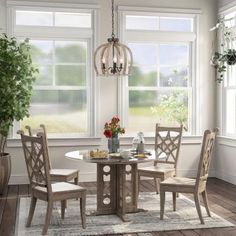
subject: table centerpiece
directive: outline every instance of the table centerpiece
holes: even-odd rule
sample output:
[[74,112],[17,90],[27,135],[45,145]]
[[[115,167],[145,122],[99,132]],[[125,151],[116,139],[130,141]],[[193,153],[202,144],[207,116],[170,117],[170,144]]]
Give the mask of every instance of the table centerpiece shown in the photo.
[[119,121],[120,123],[120,119],[116,116],[113,116],[110,122],[106,122],[104,126],[104,134],[107,139],[108,137],[108,147],[109,153],[114,153],[118,152],[119,148],[120,148],[120,144],[118,135],[120,134],[124,134],[125,133],[125,129],[121,127],[120,126]]

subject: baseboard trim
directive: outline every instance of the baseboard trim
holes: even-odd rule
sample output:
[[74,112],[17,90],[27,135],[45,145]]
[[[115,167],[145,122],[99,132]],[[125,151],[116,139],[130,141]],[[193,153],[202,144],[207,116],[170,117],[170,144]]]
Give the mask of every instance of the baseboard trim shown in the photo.
[[9,185],[13,185],[24,184],[29,184],[29,180],[27,175],[11,175],[9,182]]
[[221,179],[225,181],[233,184],[236,185],[236,175],[234,174],[223,171],[216,171],[216,175],[215,177],[219,179]]
[[[26,175],[13,175],[10,177],[9,184],[10,185],[16,185],[25,184],[29,184],[28,176]],[[80,182],[91,182],[96,181],[96,172],[80,172],[79,179]],[[193,170],[178,169],[177,172],[178,176],[195,177],[197,173],[197,170],[191,169]],[[209,177],[215,177],[219,178],[219,177],[215,175],[215,170],[211,169],[210,172]],[[235,180],[235,185],[236,183],[236,176],[234,176]],[[226,179],[221,178],[224,180]]]

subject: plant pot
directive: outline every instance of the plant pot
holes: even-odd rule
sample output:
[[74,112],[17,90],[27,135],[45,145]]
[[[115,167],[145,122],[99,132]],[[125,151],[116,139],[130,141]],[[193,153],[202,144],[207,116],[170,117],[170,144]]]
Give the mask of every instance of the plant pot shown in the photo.
[[2,195],[3,194],[5,189],[7,188],[9,180],[11,173],[11,156],[7,153],[3,153],[1,154],[0,155],[0,195]]

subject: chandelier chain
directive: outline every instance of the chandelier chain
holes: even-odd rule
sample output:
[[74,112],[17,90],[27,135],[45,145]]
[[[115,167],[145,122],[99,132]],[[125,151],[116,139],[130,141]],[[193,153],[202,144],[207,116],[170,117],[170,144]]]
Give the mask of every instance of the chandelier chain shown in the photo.
[[112,0],[112,35],[110,36],[115,37],[114,28],[114,0]]

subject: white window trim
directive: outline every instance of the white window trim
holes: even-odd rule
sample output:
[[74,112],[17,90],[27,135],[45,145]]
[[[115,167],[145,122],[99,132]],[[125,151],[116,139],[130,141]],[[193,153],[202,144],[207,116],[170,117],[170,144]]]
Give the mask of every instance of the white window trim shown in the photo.
[[[96,137],[98,133],[98,129],[97,125],[98,121],[98,117],[95,115],[99,113],[98,99],[99,93],[97,92],[99,84],[96,79],[96,76],[92,66],[93,60],[93,52],[97,45],[98,39],[98,26],[100,21],[98,12],[99,6],[94,4],[78,4],[58,3],[58,4],[47,2],[40,2],[18,1],[7,1],[7,27],[6,31],[8,35],[12,36],[14,31],[15,23],[14,19],[15,15],[14,12],[16,9],[23,10],[38,10],[49,11],[68,12],[66,11],[75,12],[84,12],[91,13],[92,17],[91,24],[91,29],[79,28],[80,33],[82,31],[86,39],[91,35],[91,43],[90,41],[91,50],[88,50],[90,60],[88,68],[89,72],[90,78],[87,84],[89,95],[87,93],[87,102],[89,107],[88,114],[88,134],[84,135],[82,134],[75,137],[62,138],[52,138],[52,140],[59,140],[54,143],[61,143],[60,139],[61,140],[66,140],[66,144],[71,142],[72,140],[76,140],[86,138],[90,140],[91,144],[96,146],[98,138]],[[13,135],[8,139],[12,140],[13,146],[19,141],[15,142],[20,137],[16,135],[16,132],[19,128],[19,122],[15,122],[13,129]],[[73,29],[79,29],[76,27],[57,27],[60,32],[60,36],[63,31],[66,39],[66,31],[74,32]],[[16,26],[21,30],[16,32],[18,33],[17,37],[25,37],[24,32],[26,28],[25,26]],[[42,34],[34,30],[34,26],[27,26],[28,30],[31,27],[33,34],[29,36],[42,37]],[[69,38],[71,39],[79,37],[81,38],[81,34],[76,33]],[[51,34],[51,30],[50,27],[43,27],[47,31],[49,38]]]
[[[90,138],[86,137],[81,137],[79,138],[48,138],[48,146],[53,147],[81,147],[84,149],[89,149],[101,146],[102,139],[99,137],[94,137]],[[19,135],[19,138],[12,138],[7,141],[7,148],[13,148],[22,147],[22,143]]]
[[67,9],[65,8],[74,9],[98,9],[101,7],[97,4],[92,4],[70,3],[52,2],[48,2],[24,1],[15,1],[7,0],[7,6],[18,6],[18,7],[22,6],[29,7],[51,7],[54,9],[58,9],[62,8]]
[[[196,114],[200,114],[200,104],[198,96],[200,92],[199,85],[200,81],[199,80],[199,65],[200,67],[199,58],[199,18],[202,13],[201,9],[184,9],[162,8],[154,8],[138,7],[122,6],[118,6],[118,13],[119,31],[118,33],[121,40],[124,38],[123,34],[125,30],[122,26],[124,26],[124,15],[128,14],[130,15],[134,14],[141,15],[153,15],[153,13],[158,13],[158,15],[166,15],[166,12],[169,16],[178,17],[190,17],[194,19],[194,24],[195,32],[181,32],[171,33],[176,36],[171,38],[175,38],[175,43],[179,33],[183,35],[186,40],[192,42],[192,49],[191,56],[192,71],[190,71],[192,80],[191,81],[191,88],[187,88],[193,90],[191,99],[192,103],[190,108],[191,110],[190,112],[192,117],[190,122],[191,130],[192,131],[190,136],[195,136],[200,133],[201,129],[201,120],[199,115]],[[123,124],[127,123],[126,117],[128,117],[126,109],[124,109],[128,100],[128,90],[124,89],[127,85],[128,81],[127,79],[120,79],[118,82],[118,115],[122,118]],[[150,30],[144,33],[149,34],[146,41],[150,41],[150,36],[151,38],[155,37],[155,41],[158,40],[162,41],[161,38],[169,32],[158,31],[159,36],[154,36],[154,32]],[[137,37],[133,37],[136,42],[141,42],[142,40],[139,41],[139,37],[135,36]],[[135,33],[141,30],[129,30],[130,32]],[[153,136],[154,134],[149,134],[146,136]],[[189,134],[185,135],[189,137]],[[170,43],[172,41],[170,38]]]
[[236,6],[235,2],[231,2],[227,4],[219,9],[218,13],[220,14],[218,15],[223,15],[228,14],[234,11],[236,11]]
[[[219,111],[217,114],[218,116],[218,123],[220,127],[222,127],[220,134],[223,136],[220,136],[219,140],[219,144],[235,147],[236,145],[236,131],[235,129],[235,133],[227,133],[227,129],[226,125],[227,121],[227,91],[232,90],[236,90],[236,86],[228,86],[229,80],[228,72],[226,70],[225,76],[225,80],[220,84],[218,84],[217,89],[218,98],[217,100],[217,104]],[[218,17],[221,18],[228,14],[232,13],[232,12],[236,11],[236,3],[232,2],[219,9],[219,12]],[[236,24],[234,27],[230,28],[231,33],[235,38],[236,34]],[[219,40],[219,46],[220,44],[220,38]]]
[[145,14],[145,15],[148,14],[159,13],[157,14],[165,13],[172,14],[172,16],[176,16],[180,14],[182,15],[180,16],[194,16],[197,14],[202,14],[202,10],[198,8],[194,9],[175,8],[161,8],[141,7],[123,6],[118,6],[118,12],[125,12],[123,13],[132,12],[140,12],[140,15]]

